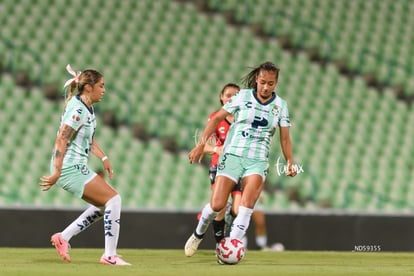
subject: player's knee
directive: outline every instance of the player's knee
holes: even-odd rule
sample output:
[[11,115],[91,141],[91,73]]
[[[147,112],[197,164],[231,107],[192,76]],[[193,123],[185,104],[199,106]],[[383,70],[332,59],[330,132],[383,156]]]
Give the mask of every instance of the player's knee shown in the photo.
[[223,202],[216,200],[214,201],[212,201],[210,205],[211,205],[212,210],[216,212],[220,212],[222,209],[226,207],[226,202],[223,203]]
[[243,206],[247,208],[254,209],[255,204],[255,200],[253,199],[244,199],[246,200],[242,200],[240,204],[242,206]]
[[122,202],[121,196],[118,194],[117,194],[111,198],[106,202],[105,206],[114,205],[116,205],[121,206]]

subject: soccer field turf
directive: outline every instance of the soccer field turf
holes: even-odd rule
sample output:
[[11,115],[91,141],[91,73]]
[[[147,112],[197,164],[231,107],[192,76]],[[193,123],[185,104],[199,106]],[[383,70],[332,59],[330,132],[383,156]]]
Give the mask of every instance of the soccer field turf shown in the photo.
[[72,263],[64,263],[56,253],[54,248],[0,248],[0,275],[53,275],[57,276],[68,275],[97,275],[211,275],[249,275],[253,276],[260,275],[414,275],[414,254],[408,253],[377,252],[373,253],[345,252],[319,251],[293,251],[277,252],[247,251],[244,259],[238,265],[217,265],[214,250],[200,250],[192,257],[185,257],[183,250],[118,249],[118,253],[122,255],[124,259],[133,265],[128,267],[116,267],[98,264],[103,249],[87,249],[77,248],[70,251]]

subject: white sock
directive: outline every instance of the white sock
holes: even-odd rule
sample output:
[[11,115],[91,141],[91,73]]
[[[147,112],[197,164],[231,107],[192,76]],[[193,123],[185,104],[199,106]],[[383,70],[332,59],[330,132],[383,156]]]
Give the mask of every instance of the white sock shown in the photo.
[[105,203],[104,220],[105,246],[105,256],[109,257],[117,255],[116,251],[118,242],[120,227],[120,217],[122,201],[121,200],[121,195],[117,194]]
[[203,236],[202,235],[207,231],[208,227],[216,216],[217,216],[218,212],[213,211],[210,205],[210,203],[206,204],[202,211],[198,224],[195,231],[197,235]]
[[260,248],[265,248],[267,245],[267,235],[259,235],[261,236],[256,236],[255,241],[256,239],[256,245]]
[[241,240],[243,243],[244,248],[247,249],[248,247],[248,239],[246,234]]
[[89,226],[103,218],[103,208],[98,208],[92,205],[84,211],[79,217],[63,230],[61,234],[63,239],[69,242],[72,237],[75,236],[89,227]]
[[230,234],[231,239],[232,238],[236,238],[240,240],[242,240],[245,235],[249,225],[252,213],[253,213],[253,209],[247,208],[243,206],[239,206],[239,209],[238,214],[234,220],[233,223]]

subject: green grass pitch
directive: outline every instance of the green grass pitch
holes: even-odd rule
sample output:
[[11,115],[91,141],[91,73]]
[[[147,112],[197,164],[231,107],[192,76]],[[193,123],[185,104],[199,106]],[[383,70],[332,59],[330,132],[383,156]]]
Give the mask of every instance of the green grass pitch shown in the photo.
[[185,257],[183,250],[118,249],[118,254],[122,255],[124,259],[133,265],[128,267],[118,267],[99,264],[99,259],[104,249],[87,249],[77,248],[70,251],[72,263],[64,263],[56,253],[54,248],[0,248],[0,275],[22,275],[39,276],[52,275],[56,276],[71,275],[81,276],[86,275],[90,276],[111,275],[207,275],[211,276],[218,275],[292,275],[387,275],[414,275],[414,253],[384,252],[367,253],[353,252],[311,251],[291,251],[277,252],[247,251],[244,259],[238,265],[217,265],[213,250],[200,250],[192,257]]

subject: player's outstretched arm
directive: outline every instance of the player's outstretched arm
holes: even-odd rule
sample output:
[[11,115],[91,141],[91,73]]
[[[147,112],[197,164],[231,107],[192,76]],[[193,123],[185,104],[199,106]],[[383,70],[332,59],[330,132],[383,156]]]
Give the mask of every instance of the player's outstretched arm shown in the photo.
[[195,147],[190,151],[189,156],[190,163],[193,163],[197,161],[200,163],[204,155],[204,148],[205,144],[209,141],[210,136],[212,135],[215,130],[218,123],[222,121],[224,118],[230,114],[226,110],[222,109],[220,109],[207,123],[205,128],[202,133],[200,139]]
[[106,171],[107,171],[109,178],[112,179],[113,175],[113,168],[111,163],[109,160],[109,159],[105,153],[98,144],[95,139],[92,140],[92,144],[91,153],[93,154],[97,157],[102,160],[105,172]]
[[288,169],[286,173],[286,176],[294,176],[298,173],[293,169],[293,154],[292,145],[289,132],[289,127],[280,127],[280,141],[283,154],[287,163],[287,167]]

